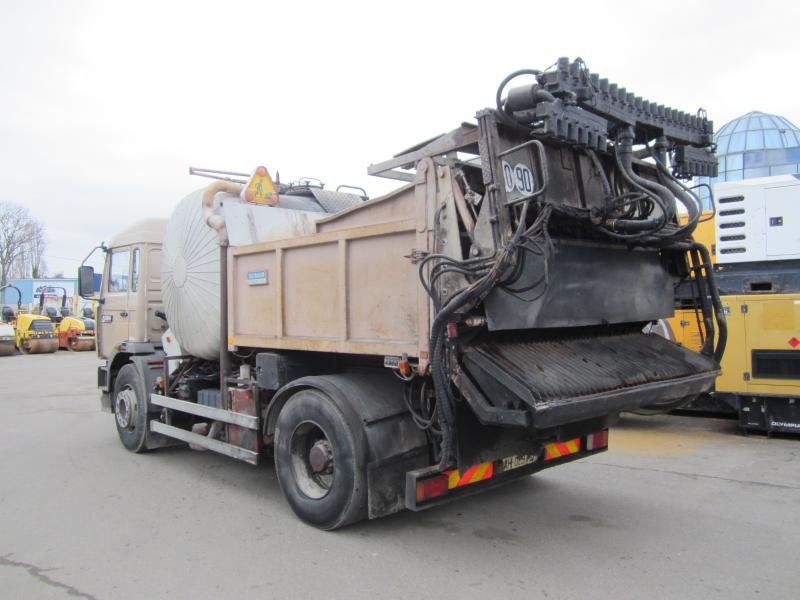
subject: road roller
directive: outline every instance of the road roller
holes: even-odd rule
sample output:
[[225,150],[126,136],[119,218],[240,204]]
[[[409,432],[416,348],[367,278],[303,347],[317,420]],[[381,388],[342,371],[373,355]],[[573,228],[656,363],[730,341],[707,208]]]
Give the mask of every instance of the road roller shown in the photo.
[[[52,320],[44,314],[24,313],[18,312],[16,322],[15,338],[17,349],[24,354],[54,353],[59,349],[58,337]],[[41,297],[39,309],[40,313],[44,313],[43,301],[44,290]]]
[[74,351],[91,351],[95,350],[95,323],[93,319],[83,317],[79,317],[72,315],[69,307],[62,307],[61,312],[61,318],[56,326],[59,342],[59,348]]
[[53,321],[55,330],[58,336],[59,348],[74,351],[95,351],[95,323],[93,319],[74,315],[66,303],[67,293],[65,287],[56,287],[52,289],[62,290],[61,308],[57,311],[54,307],[47,307],[47,316]]
[[16,315],[21,306],[21,295],[20,290],[15,286],[11,285],[7,285],[0,288],[0,292],[7,289],[15,289],[18,295],[16,313],[12,306],[4,305],[0,314],[0,356],[6,356],[15,354],[16,350],[15,343],[15,335]]
[[59,341],[52,321],[46,316],[25,313],[18,315],[16,330],[16,347],[24,354],[55,353],[59,347]]

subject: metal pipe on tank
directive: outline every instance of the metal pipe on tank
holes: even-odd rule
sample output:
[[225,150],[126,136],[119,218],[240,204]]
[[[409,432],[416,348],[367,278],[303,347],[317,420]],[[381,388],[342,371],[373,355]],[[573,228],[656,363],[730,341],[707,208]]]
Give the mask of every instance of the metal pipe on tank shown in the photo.
[[224,217],[214,213],[214,201],[217,193],[222,192],[239,195],[243,185],[228,181],[215,181],[207,187],[202,196],[202,212],[205,222],[218,233],[220,242],[220,386],[221,402],[224,408],[229,409],[229,404],[226,389],[226,378],[230,370],[231,362],[227,344],[228,334],[227,258],[228,240]]
[[231,362],[227,344],[228,332],[228,307],[227,284],[227,250],[228,246],[227,241],[221,241],[220,244],[220,348],[220,397],[223,408],[229,409],[228,395],[226,389],[226,378],[229,371]]
[[236,195],[240,195],[243,185],[228,181],[216,181],[207,187],[203,193],[202,200],[202,210],[203,218],[207,224],[217,232],[221,241],[227,243],[227,233],[224,216],[214,213],[214,200],[217,193],[221,192],[225,192]]

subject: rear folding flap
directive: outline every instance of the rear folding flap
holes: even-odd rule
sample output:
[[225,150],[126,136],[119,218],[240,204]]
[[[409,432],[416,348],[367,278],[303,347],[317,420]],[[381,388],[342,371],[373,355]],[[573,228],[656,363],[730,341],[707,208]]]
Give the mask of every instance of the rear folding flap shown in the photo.
[[614,334],[586,335],[556,339],[537,339],[529,333],[486,336],[466,349],[464,355],[464,367],[494,406],[510,409],[527,409],[533,411],[533,427],[551,426],[581,419],[692,396],[709,389],[720,368],[711,358],[691,351],[657,335],[628,331]]

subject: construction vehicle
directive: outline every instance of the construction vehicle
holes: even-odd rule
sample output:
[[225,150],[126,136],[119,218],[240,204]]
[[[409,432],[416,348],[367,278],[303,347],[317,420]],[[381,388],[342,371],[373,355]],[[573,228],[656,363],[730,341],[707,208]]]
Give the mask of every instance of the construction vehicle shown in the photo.
[[[85,316],[73,316],[71,309],[67,304],[67,289],[60,286],[55,286],[50,289],[61,290],[62,296],[60,308],[49,306],[44,308],[44,292],[40,297],[40,314],[45,314],[53,321],[59,342],[59,348],[74,351],[90,351],[95,350],[95,323],[93,319]],[[91,315],[91,308],[89,314]]]
[[[706,331],[697,297],[697,289],[693,274],[676,285],[675,302],[675,312],[673,317],[658,322],[652,330],[692,350],[699,351],[705,342]],[[717,397],[711,392],[700,395],[690,402],[680,408],[678,412],[682,414],[690,412],[723,416],[735,414],[733,408],[721,398]],[[712,265],[716,264],[716,228],[715,221],[716,209],[703,211],[692,238],[708,248]],[[680,222],[685,224],[688,214],[680,214]],[[709,197],[713,205],[713,192],[709,186]],[[727,351],[731,352],[730,342]],[[695,265],[690,264],[690,268],[694,269]]]
[[18,313],[16,321],[15,339],[17,348],[24,354],[52,353],[57,351],[59,347],[57,334],[54,329],[53,322],[46,316],[29,313]]
[[[369,168],[369,174],[403,180],[403,187],[374,200],[317,185],[289,186],[273,181],[264,167],[244,175],[204,170],[217,181],[181,201],[168,221],[151,219],[119,232],[107,248],[98,311],[99,386],[103,408],[113,412],[121,443],[134,453],[182,442],[255,464],[272,453],[280,486],[292,510],[305,521],[325,530],[407,509],[416,510],[607,450],[609,428],[621,410],[667,411],[711,388],[725,347],[726,329],[707,249],[690,239],[701,213],[699,199],[680,180],[716,172],[711,121],[644,100],[589,71],[583,62],[560,59],[552,70],[514,72],[498,87],[495,108],[479,111],[476,126],[468,123]],[[643,330],[645,324],[673,316],[673,284],[688,276],[691,259],[699,289],[697,303],[710,334],[698,353]],[[94,269],[83,265],[78,272],[81,296],[92,295]],[[521,74],[533,75],[537,82],[504,90]],[[678,202],[690,213],[686,226],[677,223]]]
[[796,175],[781,175],[719,184],[715,186],[718,208],[716,223],[717,254],[716,275],[730,330],[729,349],[722,363],[722,374],[716,381],[714,396],[727,402],[738,414],[742,430],[800,434],[800,178]]
[[[58,351],[58,340],[51,320],[46,316],[29,312],[22,312],[20,290],[12,285],[6,286],[15,289],[18,294],[18,308],[15,316],[11,307],[3,307],[3,321],[7,320],[13,325],[15,346],[23,354],[49,353]],[[40,302],[40,314],[43,306]]]
[[[686,288],[692,283],[689,281],[678,287],[676,295],[675,315],[664,322],[664,333],[678,343],[698,352],[705,341],[703,324],[698,305],[695,301],[696,294]],[[694,239],[708,248],[712,265],[716,262],[715,211],[704,211],[701,216],[693,235]],[[681,224],[688,220],[688,214],[684,213],[679,216]]]
[[15,333],[16,319],[17,313],[21,311],[21,303],[22,295],[20,289],[11,284],[0,287],[0,292],[10,289],[14,289],[17,293],[17,311],[15,312],[12,306],[4,305],[1,312],[0,316],[0,356],[14,355],[16,351]]

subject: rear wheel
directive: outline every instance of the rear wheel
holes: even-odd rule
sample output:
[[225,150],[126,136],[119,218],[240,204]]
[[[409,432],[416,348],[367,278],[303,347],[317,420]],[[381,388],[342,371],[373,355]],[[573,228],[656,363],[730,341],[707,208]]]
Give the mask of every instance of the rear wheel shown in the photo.
[[366,518],[366,482],[365,453],[360,441],[364,438],[359,434],[360,422],[345,415],[332,400],[318,391],[309,389],[301,391],[291,397],[279,414],[276,426],[274,452],[276,471],[282,491],[295,513],[304,521],[319,528],[331,530]]
[[123,445],[132,452],[141,452],[146,450],[147,430],[147,408],[144,393],[136,367],[131,364],[126,364],[120,370],[114,383],[113,402],[113,407],[118,434]]

